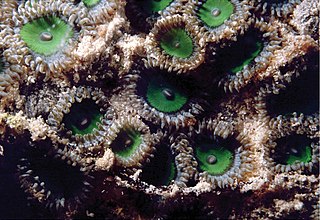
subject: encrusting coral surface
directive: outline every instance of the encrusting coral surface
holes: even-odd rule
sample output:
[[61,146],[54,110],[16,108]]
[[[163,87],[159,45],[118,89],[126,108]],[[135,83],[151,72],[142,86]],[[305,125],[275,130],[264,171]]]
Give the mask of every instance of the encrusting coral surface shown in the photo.
[[315,0],[290,0],[280,1],[252,0],[26,0],[0,0],[0,218],[113,219],[320,219],[319,178],[319,2]]

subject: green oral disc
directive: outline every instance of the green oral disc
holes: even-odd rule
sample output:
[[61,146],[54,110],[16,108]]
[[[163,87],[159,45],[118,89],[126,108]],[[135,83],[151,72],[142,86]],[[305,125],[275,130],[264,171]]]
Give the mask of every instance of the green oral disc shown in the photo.
[[176,87],[169,82],[163,79],[159,78],[154,78],[156,79],[151,79],[147,88],[146,97],[150,105],[159,111],[167,113],[176,112],[178,111],[187,103],[188,99],[187,95],[183,93],[180,89]]
[[82,0],[82,1],[85,5],[86,6],[90,8],[90,7],[94,7],[96,5],[101,1],[99,0]]
[[114,142],[111,147],[115,153],[116,154],[121,157],[125,158],[129,158],[137,149],[142,142],[142,137],[140,132],[130,129],[124,129],[124,130],[120,132]]
[[157,12],[160,11],[164,10],[166,7],[170,5],[170,3],[174,0],[143,0],[138,2],[141,6],[144,11],[149,14],[152,14]]
[[161,36],[160,43],[161,48],[168,54],[175,57],[182,58],[187,58],[191,56],[193,51],[193,43],[191,38],[185,30],[181,28],[174,28],[165,33]]
[[97,124],[101,121],[102,115],[99,110],[99,106],[92,100],[90,98],[79,103],[74,103],[71,108],[69,114],[65,115],[62,122],[66,125],[64,126],[71,131],[73,135],[83,135],[87,134],[92,133],[93,129],[97,128]]
[[199,162],[199,166],[202,171],[205,171],[212,175],[221,175],[225,173],[232,165],[233,161],[233,156],[232,152],[225,148],[211,144],[201,144],[197,146],[196,151],[196,156]]
[[287,160],[286,163],[290,165],[298,162],[302,162],[307,163],[311,161],[312,159],[312,150],[310,146],[304,146],[306,147],[301,147],[303,148],[298,150],[294,149],[291,149],[291,154],[289,155]]
[[22,38],[30,49],[37,53],[42,55],[49,56],[64,48],[68,41],[73,35],[73,31],[71,27],[65,22],[58,17],[54,16],[49,16],[47,17],[42,17],[25,24],[21,29],[20,33]]
[[207,0],[200,8],[198,12],[198,15],[203,22],[209,27],[212,28],[217,27],[221,25],[230,17],[234,10],[234,6],[233,5],[230,1],[226,0]]

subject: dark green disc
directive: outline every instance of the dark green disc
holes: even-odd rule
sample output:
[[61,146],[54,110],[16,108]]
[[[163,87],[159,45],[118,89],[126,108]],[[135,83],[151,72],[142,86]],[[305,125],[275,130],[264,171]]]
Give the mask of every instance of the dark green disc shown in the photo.
[[167,146],[159,146],[156,151],[155,156],[156,157],[152,158],[150,163],[146,164],[142,171],[141,180],[155,186],[168,186],[171,182],[171,181],[175,179],[176,175],[176,170],[173,156]]
[[116,138],[111,145],[111,147],[114,153],[119,156],[125,158],[129,158],[138,148],[142,142],[142,137],[140,132],[130,128],[126,128],[119,132],[119,133]]
[[173,0],[139,0],[138,3],[146,13],[151,14],[156,13],[156,12],[164,10],[165,8],[169,6],[172,1],[173,3]]
[[236,73],[242,70],[244,67],[245,66],[251,63],[254,59],[256,57],[259,55],[263,48],[263,43],[261,42],[256,42],[255,44],[249,45],[252,47],[248,47],[246,51],[247,51],[240,55],[243,60],[242,59],[242,63],[241,63],[236,66],[232,67],[230,71],[233,73]]
[[24,40],[28,47],[36,53],[47,56],[51,55],[61,50],[65,47],[69,40],[73,35],[73,31],[71,26],[57,16],[45,16],[47,17],[42,17],[27,23],[21,28],[20,34],[22,39]]
[[299,151],[293,152],[289,155],[287,160],[286,163],[290,165],[298,162],[302,162],[307,163],[311,161],[312,159],[312,150],[310,146],[304,146],[299,149]]
[[312,159],[312,150],[311,146],[312,140],[307,137],[308,136],[295,134],[293,135],[286,136],[280,138],[275,141],[277,145],[275,151],[272,156],[276,163],[287,165],[289,165],[300,162],[309,163]]
[[89,99],[86,99],[81,102],[80,103],[76,102],[72,105],[69,113],[64,116],[62,121],[67,129],[71,131],[73,135],[83,135],[88,134],[93,132],[93,129],[97,129],[98,127],[98,123],[101,122],[102,115],[100,112],[99,107],[93,100]]
[[260,53],[263,49],[264,45],[259,36],[255,33],[250,31],[245,35],[239,38],[237,42],[233,43],[230,47],[223,48],[220,52],[217,52],[217,63],[218,71],[222,73],[226,73],[225,72],[234,74],[242,70],[243,70],[244,66],[249,65]]

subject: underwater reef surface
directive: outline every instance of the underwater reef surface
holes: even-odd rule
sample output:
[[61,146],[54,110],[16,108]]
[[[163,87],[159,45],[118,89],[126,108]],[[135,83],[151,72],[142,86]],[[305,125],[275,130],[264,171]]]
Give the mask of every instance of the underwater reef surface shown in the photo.
[[319,2],[315,0],[252,0],[32,0],[26,1],[0,0],[0,219],[16,218],[97,219],[320,219],[319,149]]

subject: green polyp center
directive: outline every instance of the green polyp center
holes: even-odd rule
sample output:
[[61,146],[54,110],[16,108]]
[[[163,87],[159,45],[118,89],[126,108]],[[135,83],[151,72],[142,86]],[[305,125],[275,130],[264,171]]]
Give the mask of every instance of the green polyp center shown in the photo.
[[154,158],[152,158],[150,163],[146,164],[142,172],[141,179],[142,181],[146,182],[155,186],[168,186],[175,177],[176,175],[176,171],[174,162],[174,158],[167,146],[163,146],[162,145],[158,147]]
[[174,0],[138,0],[138,3],[146,13],[151,14],[156,13],[156,12],[164,10],[166,7],[170,5],[170,3]]
[[230,17],[234,10],[234,6],[230,1],[226,0],[208,0],[199,8],[198,13],[198,15],[200,18],[207,26],[212,28],[217,27],[221,25]]
[[85,5],[86,6],[90,8],[91,7],[93,7],[97,5],[100,1],[101,0],[82,0],[82,1]]
[[129,158],[138,148],[142,142],[142,136],[140,132],[131,128],[123,128],[118,134],[115,140],[112,142],[111,147],[114,153],[119,156],[125,158]]
[[312,150],[310,146],[303,146],[298,150],[293,148],[292,150],[291,148],[291,153],[288,158],[286,162],[286,163],[290,165],[298,162],[302,162],[306,163],[311,161],[312,157]]
[[274,157],[276,162],[282,164],[290,165],[296,163],[302,162],[307,163],[311,161],[312,160],[312,156],[311,139],[310,140],[307,136],[301,135],[291,135],[284,137],[276,140],[277,146]]
[[218,53],[218,59],[217,63],[218,63],[220,68],[220,72],[226,72],[234,74],[240,71],[247,65],[248,65],[259,55],[263,48],[263,43],[256,34],[250,33],[240,38],[235,44],[230,46],[232,47],[222,49],[221,53]]
[[62,121],[67,129],[71,131],[73,135],[83,135],[92,133],[94,129],[98,129],[98,125],[101,121],[102,115],[100,112],[99,107],[93,100],[89,99],[86,99],[79,103],[77,102],[72,105],[69,113],[64,116]]
[[21,29],[20,33],[21,37],[28,47],[36,53],[47,56],[51,55],[57,52],[65,47],[68,41],[73,35],[73,31],[71,26],[57,16],[45,16],[47,17],[42,17],[25,24]]
[[151,79],[147,87],[146,96],[148,103],[153,107],[159,111],[167,113],[177,112],[178,111],[186,104],[188,100],[188,96],[177,86],[176,86],[170,82],[161,77],[156,77],[152,79]]
[[196,156],[199,163],[199,167],[202,171],[206,171],[208,173],[212,175],[221,175],[225,173],[232,165],[233,161],[233,153],[229,150],[215,143],[199,143],[196,147]]
[[184,29],[180,28],[173,28],[160,36],[160,45],[163,50],[168,54],[175,57],[182,58],[187,58],[191,56],[193,52],[193,44],[192,39]]

